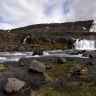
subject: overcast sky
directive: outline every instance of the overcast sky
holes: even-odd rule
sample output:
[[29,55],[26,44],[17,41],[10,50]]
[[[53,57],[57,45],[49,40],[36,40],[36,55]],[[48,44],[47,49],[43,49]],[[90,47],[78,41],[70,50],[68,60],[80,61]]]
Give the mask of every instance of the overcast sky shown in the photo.
[[19,27],[35,24],[42,23],[53,23],[70,22],[84,20],[92,20],[90,19],[96,20],[96,0],[0,0],[0,29],[9,29]]

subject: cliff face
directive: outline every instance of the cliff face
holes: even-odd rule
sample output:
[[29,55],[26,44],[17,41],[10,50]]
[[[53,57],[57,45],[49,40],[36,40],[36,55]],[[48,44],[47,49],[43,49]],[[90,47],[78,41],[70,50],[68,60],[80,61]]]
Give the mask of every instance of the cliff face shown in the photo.
[[[33,25],[25,27],[15,29],[8,31],[9,30],[3,31],[5,30],[0,30],[0,51],[32,51],[37,48],[42,48],[46,50],[61,49],[65,49],[72,48],[72,43],[75,41],[71,38],[77,38],[89,36],[92,34],[95,36],[96,36],[95,32],[94,34],[89,32],[90,26],[92,25],[93,21],[94,20],[89,20],[91,21],[84,21],[72,22],[64,23],[58,24],[60,23],[50,24],[41,24]],[[25,43],[24,41],[25,38]]]
[[10,32],[19,33],[25,33],[23,32],[32,33],[41,33],[54,32],[54,33],[61,32],[89,32],[89,30],[93,22],[93,20],[88,20],[90,21],[80,21],[74,22],[60,23],[45,24],[42,24],[32,25],[25,27],[14,29]]

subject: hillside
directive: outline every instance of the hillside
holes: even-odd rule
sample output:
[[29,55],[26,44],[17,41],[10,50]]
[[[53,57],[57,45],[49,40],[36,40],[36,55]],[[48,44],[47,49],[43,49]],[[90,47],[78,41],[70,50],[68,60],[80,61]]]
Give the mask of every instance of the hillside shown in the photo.
[[30,33],[34,33],[32,34],[37,33],[44,33],[53,32],[51,33],[55,32],[53,33],[64,32],[89,32],[90,26],[92,25],[93,21],[94,20],[91,20],[87,21],[81,21],[73,22],[59,23],[44,24],[42,24],[32,25],[20,28],[14,29],[10,32],[19,33],[25,33],[23,32]]
[[[96,36],[96,34],[91,32],[90,34],[89,30],[93,22],[93,20],[88,20],[90,21],[80,21],[74,22],[60,23],[44,24],[42,24],[32,25],[20,28],[13,29],[9,31],[10,30],[3,31],[5,30],[0,30],[0,51],[32,51],[36,49],[37,48],[43,48],[45,50],[62,49],[68,49],[73,47],[72,45],[74,41],[72,38],[80,38],[91,36],[89,35]],[[26,42],[24,42],[24,40],[26,37]]]

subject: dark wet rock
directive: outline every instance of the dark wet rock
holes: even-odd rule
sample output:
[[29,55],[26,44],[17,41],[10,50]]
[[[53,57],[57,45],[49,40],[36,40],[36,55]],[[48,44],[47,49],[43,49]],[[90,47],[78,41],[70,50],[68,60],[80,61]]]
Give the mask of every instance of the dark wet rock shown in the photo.
[[8,82],[7,83],[4,87],[4,91],[8,93],[10,93],[17,92],[25,86],[25,82],[17,79],[15,78],[8,78]]
[[43,72],[44,71],[46,67],[45,64],[42,63],[36,60],[34,60],[30,62],[29,67],[29,71],[30,71]]
[[71,52],[70,55],[75,55],[82,54],[83,57],[86,53],[87,54],[85,50],[81,50],[83,51]]
[[43,55],[43,51],[40,49],[38,49],[32,52],[34,53],[32,54],[33,56],[36,55]]
[[74,38],[70,38],[69,37],[68,42],[67,44],[70,49],[74,47],[74,44],[76,40]]
[[68,61],[64,58],[57,58],[56,63],[63,64]]
[[78,51],[78,54],[83,54],[87,51],[85,50],[81,50],[83,51]]
[[88,53],[83,53],[82,56],[87,57],[89,56]]
[[96,58],[96,53],[93,53],[89,55],[89,58]]
[[94,62],[88,62],[84,64],[88,66],[93,66],[94,64]]
[[52,58],[49,60],[53,62],[55,60]]
[[76,52],[71,52],[70,55],[78,55],[80,53]]

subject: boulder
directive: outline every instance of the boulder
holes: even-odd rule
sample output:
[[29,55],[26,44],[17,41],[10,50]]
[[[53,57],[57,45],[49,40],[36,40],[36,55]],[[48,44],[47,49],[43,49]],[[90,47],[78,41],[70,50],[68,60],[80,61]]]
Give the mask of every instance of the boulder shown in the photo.
[[36,60],[32,60],[34,61],[30,61],[29,67],[29,71],[30,71],[43,72],[44,71],[46,67],[45,64],[42,63]]
[[78,54],[82,54],[86,52],[86,50],[81,50],[83,51],[78,51]]
[[4,65],[2,64],[0,64],[0,70],[3,70],[4,69]]
[[8,78],[7,84],[5,85],[4,90],[5,92],[10,93],[16,92],[23,88],[25,86],[25,82],[17,79],[15,78]]
[[57,62],[56,63],[63,64],[68,61],[64,58],[57,58]]
[[87,57],[88,57],[88,53],[83,53],[82,56]]
[[92,62],[88,62],[84,64],[88,66],[93,66],[95,64]]
[[73,66],[73,72],[77,74],[78,73],[79,75],[82,69],[80,65],[78,64],[77,64]]
[[89,58],[96,58],[96,53],[93,53],[89,55]]
[[36,55],[43,55],[43,51],[40,49],[38,49],[32,52],[34,53],[32,54],[33,56]]
[[82,68],[81,67],[79,64],[77,64],[73,66],[73,70],[76,72],[81,71]]
[[74,46],[74,44],[76,40],[73,38],[68,38],[68,42],[67,43],[69,48],[73,48]]

